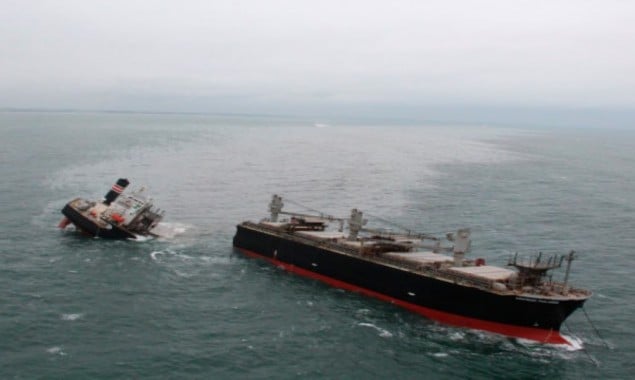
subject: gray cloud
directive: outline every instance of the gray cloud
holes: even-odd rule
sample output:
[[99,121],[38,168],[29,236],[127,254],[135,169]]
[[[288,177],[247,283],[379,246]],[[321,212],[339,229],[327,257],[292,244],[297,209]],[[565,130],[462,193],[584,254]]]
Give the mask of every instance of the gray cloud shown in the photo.
[[635,107],[635,3],[627,1],[447,1],[435,3],[420,1],[184,1],[16,1],[3,4],[0,20],[0,107],[120,108],[172,108],[168,111],[249,111],[317,109],[372,106],[446,106],[454,104],[500,106]]

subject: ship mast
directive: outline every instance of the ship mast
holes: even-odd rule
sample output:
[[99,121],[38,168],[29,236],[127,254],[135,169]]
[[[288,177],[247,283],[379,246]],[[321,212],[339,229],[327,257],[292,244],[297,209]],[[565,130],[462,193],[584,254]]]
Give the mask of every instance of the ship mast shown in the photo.
[[282,197],[281,197],[276,194],[274,194],[270,203],[269,204],[269,209],[271,216],[271,218],[270,218],[272,222],[277,222],[278,220],[278,215],[280,214],[284,204],[282,201]]
[[348,223],[349,225],[349,232],[348,241],[356,241],[358,234],[362,229],[362,227],[367,223],[367,219],[363,219],[363,213],[356,209],[352,209],[350,218]]
[[288,216],[309,220],[309,219],[316,220],[332,221],[339,222],[339,231],[343,231],[344,219],[328,215],[321,214],[317,215],[306,214],[294,212],[288,212],[282,211],[284,204],[282,201],[282,197],[274,194],[270,203],[269,202],[270,220],[272,222],[278,222],[279,215],[290,215]]
[[570,272],[572,262],[575,258],[575,251],[571,250],[569,253],[565,258],[567,262],[567,266],[566,268],[565,275],[563,283],[563,294],[567,294],[569,289],[568,286],[568,280]]
[[449,240],[454,242],[453,252],[454,264],[456,266],[462,266],[464,261],[465,253],[469,250],[471,243],[470,237],[471,231],[467,228],[457,230],[456,235],[452,234],[448,236]]

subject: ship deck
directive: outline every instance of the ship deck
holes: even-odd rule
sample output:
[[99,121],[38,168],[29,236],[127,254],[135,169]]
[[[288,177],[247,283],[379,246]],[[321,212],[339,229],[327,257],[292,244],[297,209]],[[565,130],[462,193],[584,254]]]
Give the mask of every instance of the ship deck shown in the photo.
[[104,228],[109,225],[102,219],[102,215],[108,210],[108,206],[102,203],[98,202],[90,202],[82,198],[77,198],[73,200],[68,204],[72,207],[85,218],[96,224],[101,228]]
[[[531,289],[514,287],[513,282],[517,274],[515,270],[489,265],[482,265],[476,266],[471,260],[466,260],[464,266],[455,266],[453,256],[429,251],[408,251],[404,252],[390,251],[370,254],[366,252],[375,245],[379,246],[386,243],[385,239],[374,239],[370,237],[349,241],[346,234],[341,231],[324,230],[294,231],[288,229],[288,223],[264,221],[259,223],[245,222],[241,224],[246,227],[277,235],[285,239],[300,241],[305,244],[316,245],[324,249],[342,254],[355,256],[362,260],[366,260],[416,273],[423,276],[432,277],[441,280],[482,289],[486,291],[503,295],[512,295],[530,298],[556,300],[587,299],[592,294],[588,290],[565,287],[563,283],[551,282],[546,286]],[[416,243],[418,239],[408,239],[389,241],[396,245],[401,242]]]

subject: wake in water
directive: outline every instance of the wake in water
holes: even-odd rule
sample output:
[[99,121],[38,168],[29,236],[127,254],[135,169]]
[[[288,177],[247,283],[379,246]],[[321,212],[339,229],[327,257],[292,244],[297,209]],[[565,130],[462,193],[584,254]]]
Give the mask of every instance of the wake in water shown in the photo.
[[172,239],[179,235],[183,234],[193,226],[181,223],[170,223],[160,222],[151,232],[157,236],[162,239]]
[[[190,230],[192,226],[187,224],[179,223],[165,223],[161,222],[150,232],[154,235],[143,235],[135,234],[135,238],[126,239],[129,241],[141,243],[149,241],[158,240],[166,241],[167,240],[172,240]],[[74,233],[81,233],[75,226],[71,224],[63,230]],[[93,237],[96,239],[100,239],[100,237]]]
[[[166,248],[161,250],[156,250],[149,253],[151,260],[159,267],[172,273],[177,277],[182,278],[191,278],[202,275],[208,278],[214,278],[222,276],[217,272],[223,270],[226,266],[230,264],[230,260],[229,256],[206,256],[194,254],[186,254],[181,248],[177,249],[171,248]],[[185,252],[192,252],[188,248]]]
[[193,258],[193,256],[181,253],[171,249],[165,249],[167,250],[154,251],[150,253],[150,257],[157,262],[162,262],[169,261],[168,259],[176,258],[180,261],[191,261]]

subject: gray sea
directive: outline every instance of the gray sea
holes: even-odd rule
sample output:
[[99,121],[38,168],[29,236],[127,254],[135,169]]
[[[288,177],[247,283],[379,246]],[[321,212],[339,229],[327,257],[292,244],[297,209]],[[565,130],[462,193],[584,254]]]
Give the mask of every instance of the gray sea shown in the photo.
[[[199,378],[240,379],[337,378],[531,379],[630,378],[635,372],[635,252],[635,129],[570,128],[562,129],[448,125],[354,125],[281,117],[148,114],[0,112],[0,379],[148,379]],[[237,222],[265,218],[272,193],[282,194],[288,209],[302,205],[343,217],[354,207],[364,210],[372,225],[374,216],[423,232],[442,234],[464,226],[472,228],[472,255],[503,266],[513,253],[579,254],[571,273],[572,284],[591,289],[595,295],[567,321],[562,331],[575,343],[572,347],[547,346],[477,331],[445,326],[386,303],[297,276],[235,252],[231,243]],[[161,227],[165,238],[142,241],[107,241],[57,229],[64,203],[77,196],[100,199],[119,176],[129,178],[132,188],[146,186],[157,206],[167,211]]]

